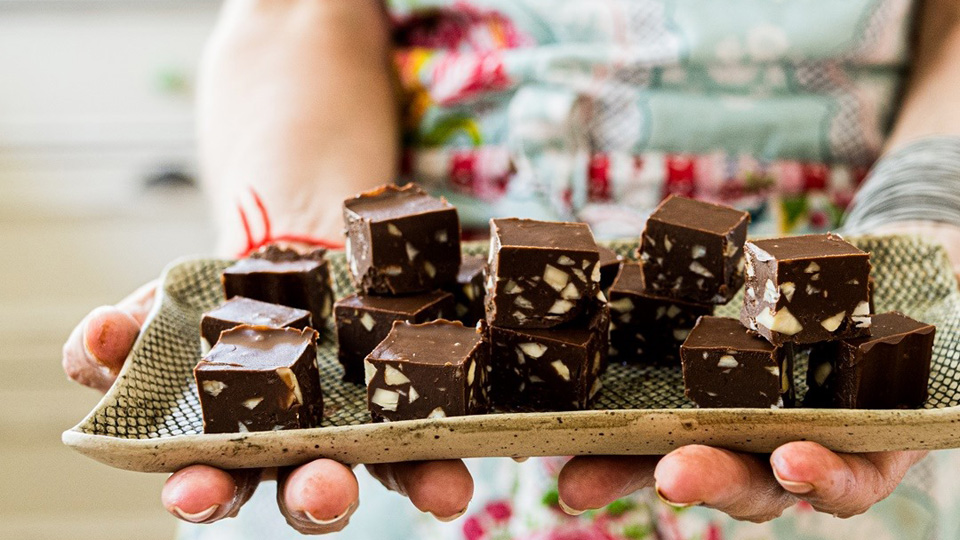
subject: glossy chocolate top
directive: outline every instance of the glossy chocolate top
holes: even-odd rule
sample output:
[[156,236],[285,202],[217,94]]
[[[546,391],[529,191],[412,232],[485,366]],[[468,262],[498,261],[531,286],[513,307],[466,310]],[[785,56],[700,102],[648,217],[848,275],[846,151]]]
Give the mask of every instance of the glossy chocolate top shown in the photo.
[[444,291],[438,290],[429,293],[413,295],[397,296],[352,295],[342,299],[336,304],[338,308],[349,308],[382,311],[399,314],[413,315],[451,295]]
[[639,262],[625,262],[621,268],[613,284],[610,288],[611,292],[616,291],[620,291],[634,293],[638,293],[644,290],[645,287],[642,266]]
[[866,351],[878,344],[895,344],[909,334],[928,334],[935,331],[935,326],[917,321],[899,312],[894,311],[885,313],[872,315],[871,330],[871,336],[844,340],[849,344],[857,346]]
[[599,261],[600,267],[605,266],[613,264],[617,264],[622,261],[622,257],[612,250],[608,248],[602,246],[598,246],[599,254],[600,254]]
[[382,360],[389,360],[438,365],[462,363],[483,340],[483,335],[478,329],[464,326],[459,322],[451,322],[442,320],[421,324],[412,324],[404,322],[395,322],[389,335],[371,352],[370,356]]
[[302,356],[306,348],[315,343],[318,333],[310,327],[302,331],[288,328],[274,328],[259,326],[242,325],[223,332],[218,342],[196,367],[198,371],[224,370],[231,371],[237,370],[248,371],[273,370],[282,367],[288,367]]
[[394,185],[384,185],[373,190],[361,193],[355,197],[344,201],[344,207],[365,219],[375,222],[387,220],[440,210],[446,210],[454,208],[445,199],[432,197],[415,184],[409,184],[400,188]]
[[226,321],[242,322],[253,326],[270,326],[283,327],[310,315],[309,311],[256,300],[240,296],[235,296],[218,307],[206,313],[207,316]]
[[253,253],[247,258],[241,259],[225,270],[224,273],[231,273],[235,274],[257,272],[307,272],[325,264],[326,249],[319,249],[308,252],[302,252],[289,248],[284,248],[274,245],[268,245]]
[[557,222],[552,222],[513,218],[491,220],[491,234],[498,236],[502,247],[512,247],[562,249],[577,251],[598,251],[598,247],[588,225],[583,223]]
[[768,352],[777,349],[764,339],[750,334],[738,319],[708,316],[702,316],[682,346],[689,348],[728,349],[736,351],[761,351]]
[[692,229],[710,232],[720,235],[725,235],[745,220],[749,221],[749,214],[729,207],[704,202],[675,195],[671,195],[659,205],[650,218],[666,223]]
[[867,254],[835,234],[829,233],[827,234],[793,236],[749,242],[752,251],[761,261],[770,259],[763,252],[776,259],[782,261],[796,259],[804,259],[856,255],[863,256]]
[[457,282],[461,284],[466,284],[470,283],[475,279],[477,275],[482,274],[486,266],[486,261],[484,257],[476,256],[464,256],[458,273]]

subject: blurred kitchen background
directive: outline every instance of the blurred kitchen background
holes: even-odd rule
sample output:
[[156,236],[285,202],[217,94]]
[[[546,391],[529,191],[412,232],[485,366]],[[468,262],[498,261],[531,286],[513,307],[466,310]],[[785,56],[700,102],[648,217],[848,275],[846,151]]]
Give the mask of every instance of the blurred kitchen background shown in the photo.
[[209,253],[213,239],[199,191],[192,183],[195,172],[192,108],[195,73],[204,40],[212,28],[219,2],[200,0],[0,0],[0,321],[0,539],[167,539],[176,525],[159,504],[159,490],[165,476],[117,471],[78,455],[60,443],[60,433],[77,423],[96,403],[100,395],[67,381],[60,367],[61,345],[74,325],[94,306],[114,302],[160,273],[167,262],[182,255]]

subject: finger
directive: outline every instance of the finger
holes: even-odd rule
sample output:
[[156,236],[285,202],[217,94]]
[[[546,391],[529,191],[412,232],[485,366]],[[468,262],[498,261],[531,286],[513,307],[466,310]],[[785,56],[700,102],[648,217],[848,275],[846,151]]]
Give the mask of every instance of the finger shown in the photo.
[[440,461],[413,462],[389,464],[367,465],[369,472],[388,488],[408,497],[417,509],[423,512],[428,512],[441,521],[453,521],[464,514],[473,495],[474,485],[472,477],[461,459]]
[[283,469],[278,472],[277,500],[281,511],[290,526],[303,534],[323,534],[338,531],[347,525],[351,516],[359,505],[359,488],[357,480],[350,468],[330,459],[319,459],[294,469]]
[[561,470],[558,479],[559,505],[567,514],[578,515],[587,510],[601,508],[633,492],[654,485],[653,474],[660,456],[578,456],[567,462]]
[[161,491],[161,502],[171,514],[182,520],[194,523],[211,523],[227,517],[234,517],[241,507],[253,494],[260,480],[261,470],[257,469],[230,471],[225,471],[205,465],[193,465],[180,470],[169,477]]
[[95,309],[74,329],[63,347],[63,367],[69,378],[92,388],[105,392],[114,382],[139,333],[141,327],[154,303],[156,284],[155,280],[143,286],[113,307],[106,306]]
[[783,490],[774,478],[766,459],[758,456],[698,445],[691,445],[674,450],[659,462],[654,473],[658,495],[667,503],[679,507],[693,506],[701,504],[721,511],[736,519],[757,522],[767,521],[777,517],[787,508],[796,502],[795,498]]
[[70,379],[100,391],[106,391],[115,380],[139,333],[140,327],[134,318],[114,307],[104,306],[94,310],[74,329],[63,348],[63,368]]
[[770,462],[777,480],[784,489],[806,500],[817,510],[841,517],[849,517],[863,513],[874,504],[885,498],[895,489],[911,466],[924,457],[927,452],[884,452],[864,454],[841,454],[835,453],[814,442],[793,442],[780,447],[771,455]]

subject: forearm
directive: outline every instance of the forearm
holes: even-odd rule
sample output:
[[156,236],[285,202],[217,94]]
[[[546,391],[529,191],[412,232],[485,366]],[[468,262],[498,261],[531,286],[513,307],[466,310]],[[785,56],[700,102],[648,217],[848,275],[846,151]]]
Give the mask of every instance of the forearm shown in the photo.
[[205,53],[199,89],[199,133],[201,173],[210,197],[220,238],[218,252],[234,255],[245,244],[237,203],[244,200],[249,208],[249,189],[258,192],[270,214],[273,232],[339,238],[342,225],[339,202],[358,191],[393,180],[398,159],[398,122],[391,77],[387,21],[378,0],[228,0]]
[[955,90],[960,84],[960,5],[953,0],[931,0],[925,3],[925,11],[921,14],[919,39],[910,80],[899,115],[886,146],[886,153],[877,164],[854,200],[844,226],[846,232],[865,233],[911,232],[943,243],[960,273],[960,97]]

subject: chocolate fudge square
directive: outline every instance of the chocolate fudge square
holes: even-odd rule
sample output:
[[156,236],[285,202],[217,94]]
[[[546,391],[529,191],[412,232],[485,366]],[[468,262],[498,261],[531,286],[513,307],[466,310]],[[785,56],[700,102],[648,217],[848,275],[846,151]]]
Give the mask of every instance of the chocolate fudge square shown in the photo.
[[455,284],[447,289],[454,295],[456,319],[467,326],[475,326],[478,321],[484,319],[485,309],[485,291],[484,286],[486,270],[486,261],[484,257],[472,256],[465,256],[462,260]]
[[663,365],[680,365],[680,347],[700,317],[713,314],[714,306],[710,304],[697,304],[651,294],[645,288],[643,271],[640,263],[626,262],[622,267],[608,294],[611,320],[610,327],[610,361],[619,361],[625,363],[643,363]]
[[602,292],[606,293],[616,278],[623,263],[623,258],[612,250],[603,246],[598,246],[599,254],[600,279],[599,286]]
[[706,316],[700,319],[681,348],[682,365],[686,396],[700,407],[710,408],[715,407],[779,408],[792,406],[794,401],[793,371],[793,356],[791,346],[778,347],[757,336],[751,334],[735,319]]
[[651,292],[697,303],[725,304],[738,292],[744,281],[743,247],[746,240],[750,214],[731,208],[671,195],[662,202],[648,220],[641,241],[638,256],[642,262],[648,288]]
[[558,411],[587,409],[601,387],[600,377],[607,364],[609,321],[609,311],[605,303],[595,302],[580,319],[564,326],[550,329],[518,329],[490,327],[491,359],[493,370],[491,374],[492,402],[501,409],[517,411]]
[[599,289],[600,272],[598,248],[588,225],[580,223],[550,222],[511,218],[491,220],[491,242],[487,289],[487,320],[490,325],[505,328],[548,328],[557,326],[577,318],[593,300]]
[[319,249],[306,253],[271,245],[262,248],[248,257],[238,261],[223,272],[222,282],[226,299],[239,296],[310,311],[313,325],[322,329],[330,316],[334,298],[330,272],[325,250]]
[[242,325],[222,333],[218,342],[194,369],[203,419],[204,433],[230,433],[318,427],[323,414],[323,399],[316,359],[317,332],[310,328],[302,330]]
[[423,324],[395,323],[387,338],[375,348],[365,360],[364,365],[369,410],[374,421],[393,421],[479,414],[486,413],[488,400],[489,348],[481,328],[465,327],[462,323],[439,320]]
[[833,234],[788,237],[748,242],[746,246],[746,288],[740,319],[742,323],[774,344],[789,342],[803,344],[869,335],[871,322],[869,280],[871,267],[868,254]]
[[201,348],[205,355],[218,340],[222,332],[241,325],[264,326],[275,328],[293,328],[301,330],[311,326],[311,315],[309,311],[255,300],[240,296],[235,296],[214,309],[204,313],[201,318]]
[[365,294],[395,295],[427,292],[441,288],[455,280],[460,266],[460,224],[456,208],[443,199],[432,197],[413,183],[403,187],[388,185],[366,192],[345,201],[343,210],[347,236],[345,251],[353,280],[358,289]]
[[805,401],[807,406],[834,408],[876,409],[915,408],[922,406],[928,397],[928,384],[935,333],[935,326],[916,321],[898,312],[889,312],[872,316],[871,336],[817,344],[812,349],[807,377],[809,389]]
[[454,308],[453,295],[444,291],[435,291],[425,294],[393,297],[364,295],[353,295],[343,298],[334,305],[338,342],[338,358],[344,369],[344,381],[363,383],[363,359],[388,335],[395,321],[405,321],[420,323],[453,316]]

